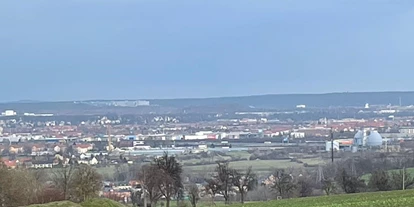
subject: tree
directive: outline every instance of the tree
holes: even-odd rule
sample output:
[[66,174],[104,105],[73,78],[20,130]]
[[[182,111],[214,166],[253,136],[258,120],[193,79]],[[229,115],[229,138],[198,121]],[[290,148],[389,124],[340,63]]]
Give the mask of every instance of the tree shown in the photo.
[[182,166],[178,162],[174,156],[169,156],[167,152],[162,157],[155,159],[155,165],[161,173],[159,178],[160,185],[158,186],[160,191],[166,200],[166,207],[170,207],[170,202],[173,196],[176,196],[177,194],[183,187],[181,176],[182,174]]
[[244,174],[235,170],[233,172],[233,177],[232,181],[234,186],[237,187],[240,194],[240,202],[244,204],[245,197],[248,192],[254,190],[257,186],[258,182],[257,175],[252,171],[252,167],[249,167]]
[[162,196],[158,186],[160,185],[159,178],[159,177],[163,177],[157,166],[153,165],[146,165],[144,166],[143,166],[138,174],[138,179],[140,182],[142,186],[144,194],[144,199],[145,199],[149,198],[151,205],[152,206],[156,206],[156,205],[158,201]]
[[408,173],[406,169],[399,169],[401,170],[391,172],[390,179],[390,184],[392,189],[395,190],[402,190],[404,184],[404,189],[406,189],[414,184],[414,177],[412,177],[410,173]]
[[190,199],[190,200],[192,207],[196,207],[197,206],[197,202],[198,202],[200,198],[199,194],[199,190],[197,186],[198,185],[192,184],[188,186],[187,185],[187,189]]
[[73,190],[72,195],[75,201],[77,201],[81,202],[95,197],[98,196],[98,193],[102,186],[102,178],[100,174],[94,169],[91,167],[87,165],[82,164],[77,167],[76,168],[73,174],[73,183],[72,188]]
[[204,186],[205,188],[206,194],[208,194],[210,195],[212,200],[212,204],[216,205],[214,203],[214,202],[216,194],[218,194],[220,191],[220,184],[219,184],[217,179],[211,178],[213,179],[206,179],[206,183],[208,183]]
[[116,165],[115,166],[115,180],[119,182],[120,181],[126,181],[129,177],[129,166],[126,164],[118,164]]
[[140,190],[132,189],[130,190],[131,196],[131,200],[133,207],[138,207],[136,206],[142,205],[142,201],[141,198],[144,190],[142,189]]
[[325,179],[321,181],[322,183],[322,189],[325,193],[325,194],[329,196],[330,195],[335,192],[336,188],[335,181],[332,179]]
[[362,191],[366,186],[364,181],[359,178],[359,177],[348,174],[348,173],[343,167],[339,172],[337,176],[336,175],[336,180],[343,190],[344,192],[349,194],[352,193],[357,193]]
[[297,185],[298,192],[300,197],[307,197],[312,195],[313,191],[313,184],[314,184],[309,176],[299,176],[298,180],[296,185]]
[[291,174],[285,173],[285,171],[284,170],[280,170],[275,173],[276,175],[274,178],[271,188],[275,190],[278,196],[285,197],[291,197],[291,196],[296,188],[296,185]]
[[72,166],[66,166],[68,167],[63,167],[53,172],[52,179],[54,183],[55,187],[55,188],[61,192],[64,199],[69,199],[70,191],[73,186],[73,175],[74,171]]
[[377,170],[372,173],[370,178],[369,181],[369,187],[374,190],[385,191],[391,190],[390,179],[390,177],[387,171],[381,170]]
[[41,190],[41,186],[30,172],[26,170],[13,169],[9,169],[1,164],[0,169],[0,206],[14,207],[15,206],[25,206],[30,204],[35,201]]
[[214,176],[215,182],[217,185],[219,191],[217,192],[222,195],[223,195],[226,204],[229,204],[230,198],[230,194],[232,190],[233,184],[233,172],[234,170],[229,167],[229,163],[226,161],[224,162],[218,162],[218,166],[217,166],[215,171],[216,175]]

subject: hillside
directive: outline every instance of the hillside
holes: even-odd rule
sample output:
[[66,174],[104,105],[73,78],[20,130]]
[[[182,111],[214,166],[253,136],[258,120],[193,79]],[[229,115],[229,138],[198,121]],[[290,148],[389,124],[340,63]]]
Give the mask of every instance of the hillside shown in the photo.
[[72,101],[64,102],[26,102],[0,103],[0,111],[11,109],[21,112],[34,112],[38,113],[42,112],[47,113],[72,114],[76,111],[94,115],[98,111],[109,111],[126,113],[125,109],[130,112],[143,113],[150,111],[169,112],[176,112],[194,106],[196,110],[199,106],[205,109],[212,106],[212,111],[232,109],[245,109],[251,107],[269,109],[280,109],[293,108],[299,104],[304,104],[310,107],[327,107],[332,106],[355,107],[362,107],[366,103],[373,105],[385,105],[389,104],[398,105],[401,97],[402,105],[414,105],[414,92],[360,92],[356,93],[338,93],[316,94],[287,94],[265,95],[246,96],[234,97],[206,98],[176,99],[155,99],[149,100],[153,107],[138,107],[134,108],[112,107],[97,107],[80,103],[76,103]]
[[342,195],[328,196],[315,197],[295,199],[288,199],[284,200],[274,201],[255,203],[250,203],[242,205],[234,205],[234,207],[300,207],[403,207],[414,206],[414,190],[408,190],[404,191],[379,192],[371,193],[347,194]]
[[400,97],[403,104],[408,105],[414,104],[414,92],[356,92],[354,93],[337,93],[315,94],[285,94],[263,95],[250,96],[232,97],[211,98],[189,99],[176,99],[154,100],[149,100],[153,103],[161,106],[182,107],[210,105],[228,105],[235,104],[243,106],[253,106],[257,108],[293,108],[297,105],[302,104],[312,107],[346,106],[357,106],[362,107],[365,103],[369,103],[372,105],[384,105],[391,104],[398,105]]

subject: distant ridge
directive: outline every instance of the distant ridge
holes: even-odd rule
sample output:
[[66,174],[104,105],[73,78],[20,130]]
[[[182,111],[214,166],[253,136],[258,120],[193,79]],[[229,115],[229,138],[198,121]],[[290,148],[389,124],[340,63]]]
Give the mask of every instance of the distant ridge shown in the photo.
[[372,105],[385,105],[390,104],[395,105],[399,104],[400,98],[403,105],[414,105],[414,91],[391,91],[387,92],[340,92],[332,93],[310,94],[279,94],[257,95],[245,96],[229,97],[207,98],[194,98],[172,99],[160,99],[148,100],[158,105],[181,106],[194,106],[218,104],[237,104],[245,106],[253,106],[257,108],[292,108],[299,104],[303,104],[312,107],[328,107],[333,106],[356,107],[361,107],[368,103]]
[[[395,105],[399,105],[401,100],[402,105],[414,105],[414,91],[390,91],[386,92],[340,92],[332,93],[310,94],[276,94],[258,95],[244,96],[224,97],[202,98],[189,98],[167,99],[120,99],[123,100],[145,100],[150,101],[151,105],[154,105],[162,107],[172,107],[176,108],[212,106],[235,106],[261,108],[281,109],[288,108],[292,108],[302,104],[311,107],[328,107],[332,106],[355,107],[362,107],[367,103],[374,105],[386,105],[390,104]],[[19,108],[19,106],[37,106],[34,108],[41,109],[39,108],[47,109],[51,108],[64,109],[74,107],[74,108],[91,107],[84,104],[78,104],[87,101],[70,101],[48,102],[26,100],[21,101],[5,103],[0,103],[0,110],[6,108]],[[101,101],[113,101],[111,100],[98,100]],[[90,101],[99,101],[97,100],[87,100]]]

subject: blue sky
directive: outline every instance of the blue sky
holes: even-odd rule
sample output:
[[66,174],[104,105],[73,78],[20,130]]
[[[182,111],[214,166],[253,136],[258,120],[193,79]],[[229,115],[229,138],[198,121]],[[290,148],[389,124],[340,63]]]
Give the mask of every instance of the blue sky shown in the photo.
[[223,0],[70,0],[61,1],[51,0],[21,1],[5,0],[0,2],[0,71],[1,76],[0,101],[25,100],[56,100],[148,98],[204,97],[288,93],[323,93],[328,92],[414,90],[414,26],[414,1],[408,0]]

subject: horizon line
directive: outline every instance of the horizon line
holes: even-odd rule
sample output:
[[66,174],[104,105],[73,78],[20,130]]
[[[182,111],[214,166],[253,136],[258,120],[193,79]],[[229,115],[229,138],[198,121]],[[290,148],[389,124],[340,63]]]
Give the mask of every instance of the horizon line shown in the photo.
[[354,93],[352,94],[365,93],[414,93],[414,91],[351,91],[344,92],[337,92],[315,93],[286,93],[264,94],[245,95],[225,96],[219,96],[201,97],[185,98],[187,97],[171,98],[153,98],[147,99],[143,98],[133,99],[129,98],[125,99],[115,98],[117,99],[95,99],[73,100],[53,100],[55,101],[47,100],[40,100],[42,101],[36,100],[25,99],[14,101],[10,101],[0,102],[0,104],[8,104],[25,103],[29,104],[34,103],[48,103],[71,102],[76,102],[99,101],[138,101],[171,100],[193,100],[212,99],[235,98],[255,97],[260,96],[276,96],[281,95],[279,96],[294,95],[324,95],[341,94]]

